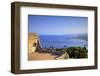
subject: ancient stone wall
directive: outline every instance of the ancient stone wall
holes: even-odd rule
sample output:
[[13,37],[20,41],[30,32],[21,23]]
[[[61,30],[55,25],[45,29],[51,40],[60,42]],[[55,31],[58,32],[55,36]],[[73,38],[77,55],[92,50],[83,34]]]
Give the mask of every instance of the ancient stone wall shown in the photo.
[[37,46],[33,45],[36,44],[38,40],[39,40],[38,35],[37,33],[28,33],[28,52],[34,52]]

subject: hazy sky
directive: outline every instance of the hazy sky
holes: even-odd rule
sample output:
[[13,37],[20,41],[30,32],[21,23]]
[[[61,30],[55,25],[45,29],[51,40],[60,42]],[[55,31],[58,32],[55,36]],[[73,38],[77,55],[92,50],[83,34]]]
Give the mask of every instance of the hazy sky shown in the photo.
[[35,15],[29,15],[28,18],[28,25],[29,29],[28,27],[29,32],[37,32],[39,34],[43,34],[47,35],[45,34],[52,35],[57,35],[72,34],[83,33],[87,33],[88,29],[88,18],[86,17],[76,17],[72,16],[74,17],[68,16],[49,16]]

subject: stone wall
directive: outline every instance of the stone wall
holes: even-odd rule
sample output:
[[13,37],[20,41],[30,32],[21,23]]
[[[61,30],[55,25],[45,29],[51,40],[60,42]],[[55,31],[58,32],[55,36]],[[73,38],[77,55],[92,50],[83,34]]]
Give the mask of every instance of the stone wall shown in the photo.
[[34,46],[34,42],[36,44],[38,40],[39,40],[38,35],[37,33],[28,33],[28,52],[31,53],[29,52],[34,52],[37,46]]

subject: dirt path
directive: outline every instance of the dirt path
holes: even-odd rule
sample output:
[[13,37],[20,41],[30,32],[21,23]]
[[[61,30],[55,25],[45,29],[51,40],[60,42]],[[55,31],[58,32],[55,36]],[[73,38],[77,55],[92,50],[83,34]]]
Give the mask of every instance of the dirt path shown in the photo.
[[55,60],[55,58],[56,56],[49,54],[51,53],[45,53],[36,52],[32,53],[29,53],[28,56],[28,60]]

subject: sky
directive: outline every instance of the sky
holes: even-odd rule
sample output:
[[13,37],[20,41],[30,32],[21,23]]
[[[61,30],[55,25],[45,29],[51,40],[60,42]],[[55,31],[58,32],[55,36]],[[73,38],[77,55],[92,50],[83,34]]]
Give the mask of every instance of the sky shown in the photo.
[[88,18],[86,17],[82,17],[68,16],[53,16],[39,15],[28,15],[28,32],[35,32],[42,35],[59,35],[72,34],[87,33],[88,29]]

